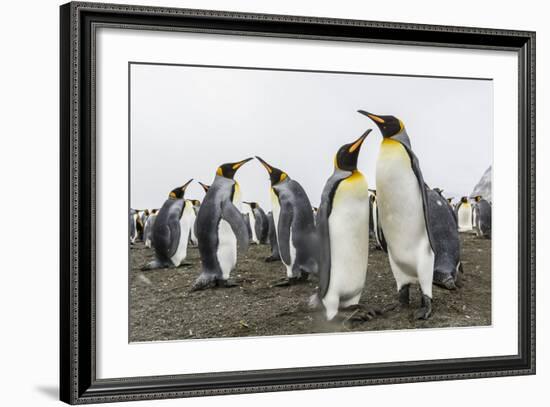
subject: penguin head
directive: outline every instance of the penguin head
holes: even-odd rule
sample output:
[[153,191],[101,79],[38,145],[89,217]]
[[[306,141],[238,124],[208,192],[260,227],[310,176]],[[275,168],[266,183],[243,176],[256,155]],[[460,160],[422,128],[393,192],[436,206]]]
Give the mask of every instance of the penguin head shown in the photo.
[[283,181],[288,178],[288,175],[284,172],[277,168],[273,167],[266,162],[261,158],[261,157],[257,156],[256,157],[266,169],[270,177],[271,185],[273,186]]
[[156,214],[158,211],[158,209],[152,209],[151,213],[154,214]]
[[247,202],[243,201],[243,203],[248,204],[252,209],[256,209],[258,206],[257,202]]
[[372,130],[373,129],[368,129],[364,134],[352,143],[346,144],[341,147],[336,154],[334,161],[335,168],[348,171],[353,171],[357,169],[357,165],[358,157],[361,146],[365,139]]
[[478,195],[474,197],[475,202],[480,202],[482,198],[482,196],[480,195]]
[[210,187],[210,185],[203,184],[203,183],[199,181],[198,183],[199,183],[204,190],[205,193],[209,191],[208,190]]
[[222,164],[223,165],[219,166],[216,172],[217,176],[221,176],[232,180],[237,170],[243,165],[247,162],[253,159],[251,156],[250,158],[248,158],[238,162]]
[[461,201],[462,203],[466,203],[468,202],[468,198],[466,196],[462,196],[464,197],[461,197]]
[[201,204],[200,200],[192,199],[191,202],[194,206],[199,206]]
[[180,187],[178,187],[172,190],[169,194],[169,199],[183,199],[184,197],[185,191],[187,187],[192,181],[194,179],[190,179],[190,180]]
[[358,110],[358,112],[368,117],[375,122],[384,138],[390,138],[400,133],[404,130],[404,126],[403,122],[399,119],[393,116],[381,116],[370,113],[363,110]]

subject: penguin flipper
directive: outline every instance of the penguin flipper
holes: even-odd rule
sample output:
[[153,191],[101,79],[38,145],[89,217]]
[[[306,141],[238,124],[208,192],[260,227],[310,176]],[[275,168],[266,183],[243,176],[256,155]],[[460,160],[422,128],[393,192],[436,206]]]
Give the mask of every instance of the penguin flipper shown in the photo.
[[226,203],[222,208],[222,218],[228,222],[237,238],[238,246],[240,250],[245,251],[248,249],[249,243],[249,236],[247,226],[243,217],[241,213],[233,203]]
[[293,215],[292,207],[289,203],[285,203],[281,202],[281,209],[277,226],[278,234],[277,238],[279,247],[279,253],[282,260],[285,264],[291,264],[290,245],[290,234]]

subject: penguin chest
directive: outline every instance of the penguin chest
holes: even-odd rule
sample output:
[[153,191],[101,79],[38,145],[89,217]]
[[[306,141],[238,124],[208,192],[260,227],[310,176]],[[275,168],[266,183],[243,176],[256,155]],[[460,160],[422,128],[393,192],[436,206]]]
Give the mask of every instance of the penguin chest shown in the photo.
[[377,202],[379,213],[379,222],[388,246],[389,254],[393,261],[402,265],[401,269],[408,274],[416,274],[416,267],[419,257],[427,254],[431,251],[424,214],[422,194],[416,176],[413,171],[410,157],[401,143],[388,139],[384,139],[380,151],[377,163]]
[[464,232],[472,230],[472,206],[467,202],[461,204],[458,211],[458,227],[460,232]]
[[341,298],[348,299],[359,294],[364,286],[368,263],[369,217],[369,208],[368,185],[363,175],[358,171],[340,182],[334,194],[331,211],[328,220],[331,258],[329,296],[332,291]]
[[192,225],[194,216],[194,212],[192,206],[190,202],[185,202],[182,214],[179,221],[180,233],[179,237],[179,241],[177,244],[177,248],[175,254],[171,258],[172,263],[176,266],[179,266],[183,260],[185,260],[187,253],[187,247],[190,234],[191,225]]
[[223,219],[221,219],[218,225],[218,245],[216,254],[222,273],[223,279],[228,279],[231,271],[235,267],[237,259],[237,239],[229,223]]

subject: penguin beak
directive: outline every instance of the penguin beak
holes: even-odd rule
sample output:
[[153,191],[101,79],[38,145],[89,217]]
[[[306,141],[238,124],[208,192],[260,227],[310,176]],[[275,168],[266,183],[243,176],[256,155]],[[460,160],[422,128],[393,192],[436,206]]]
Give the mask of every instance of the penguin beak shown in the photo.
[[185,191],[187,187],[193,180],[194,179],[191,179],[183,185],[181,189],[183,191]]
[[362,135],[349,147],[348,152],[351,153],[359,149],[368,135],[372,130],[373,129],[369,129]]
[[363,110],[358,110],[358,113],[362,114],[368,117],[376,123],[379,124],[384,124],[385,122],[385,120],[371,113],[367,112]]
[[243,160],[239,162],[235,163],[232,165],[232,169],[236,171],[237,170],[243,165],[249,161],[253,159],[253,157],[249,157],[249,158]]
[[271,174],[273,170],[271,166],[260,157],[258,156],[256,156],[256,160],[257,158],[266,169],[268,172],[269,173]]

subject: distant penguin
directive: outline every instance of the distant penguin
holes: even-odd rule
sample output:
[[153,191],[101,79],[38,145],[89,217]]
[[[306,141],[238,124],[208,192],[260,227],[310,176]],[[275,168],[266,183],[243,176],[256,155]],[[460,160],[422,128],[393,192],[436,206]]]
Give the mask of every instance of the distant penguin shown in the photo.
[[138,216],[137,211],[133,209],[131,209],[129,215],[129,224],[130,244],[134,244],[138,236],[137,226],[137,222]]
[[369,129],[358,139],[341,147],[337,152],[334,159],[334,172],[327,181],[322,193],[317,220],[317,229],[319,240],[319,285],[317,297],[324,306],[327,320],[332,320],[337,314],[339,309],[358,305],[365,284],[368,263],[369,243],[369,192],[366,178],[357,168],[357,161],[361,146],[371,129]]
[[250,204],[251,203],[245,202],[241,202],[243,203],[242,207],[242,211],[245,216],[247,223],[248,223],[247,228],[249,231],[250,243],[255,244],[260,244],[259,237],[257,236],[256,225],[256,221],[255,217],[253,213],[253,209]]
[[451,290],[456,289],[462,268],[460,260],[460,243],[457,225],[456,215],[437,188],[431,189],[426,186],[426,192],[428,199],[430,220],[429,224],[435,248],[435,259],[433,275],[433,283],[444,288]]
[[149,248],[153,247],[152,246],[152,234],[154,223],[155,222],[158,210],[157,209],[153,209],[147,218],[144,228],[144,238],[145,246]]
[[250,213],[242,213],[242,215],[246,225],[246,230],[249,241],[249,243],[252,242],[253,236],[253,234],[250,219]]
[[148,270],[169,267],[177,267],[181,265],[187,254],[187,248],[189,233],[192,223],[192,206],[190,202],[184,199],[185,191],[192,179],[182,186],[171,191],[168,198],[158,212],[152,230],[152,243],[155,253],[155,259],[146,265],[142,270]]
[[253,236],[259,243],[263,244],[267,244],[268,240],[268,220],[266,215],[264,211],[257,202],[242,202],[250,207],[250,223],[253,230]]
[[191,245],[196,246],[198,245],[197,231],[196,218],[198,214],[200,207],[200,201],[195,199],[191,199],[192,206],[194,215],[193,222],[190,232],[189,241]]
[[394,116],[379,116],[363,111],[358,111],[376,123],[383,137],[377,161],[376,174],[377,200],[379,216],[387,246],[390,264],[399,292],[399,306],[409,305],[409,289],[411,283],[419,283],[422,293],[421,307],[415,312],[415,319],[428,319],[432,312],[432,286],[435,257],[433,241],[429,225],[429,206],[419,162],[411,147],[411,143],[403,122]]
[[199,181],[198,183],[200,184],[203,189],[205,193],[207,193],[210,187],[210,185],[207,185]]
[[453,201],[454,197],[448,197],[450,198],[446,198],[448,204],[454,212],[454,208]]
[[472,223],[473,219],[472,212],[472,207],[469,202],[467,197],[463,196],[459,202],[456,207],[456,212],[458,223],[458,232],[467,232],[472,231]]
[[317,243],[311,203],[302,186],[296,181],[290,178],[288,174],[270,165],[259,156],[255,157],[260,161],[269,174],[271,185],[270,193],[272,204],[272,209],[281,259],[286,268],[286,279],[276,285],[281,286],[288,285],[300,280],[305,280],[311,272],[317,274]]
[[269,241],[271,248],[271,255],[266,258],[265,261],[268,262],[280,261],[281,259],[278,246],[276,230],[272,211],[269,211],[267,215],[268,221],[268,233]]
[[374,236],[375,248],[383,251],[387,253],[387,244],[383,232],[381,224],[379,220],[379,212],[376,195],[376,190],[370,194],[370,205],[372,220],[372,231]]
[[474,198],[475,200],[475,204],[473,210],[475,216],[474,229],[478,237],[483,237],[491,239],[492,223],[492,208],[489,202],[478,195]]
[[199,290],[216,286],[229,287],[236,285],[229,281],[230,274],[237,262],[237,247],[242,250],[246,250],[249,243],[246,228],[246,224],[240,211],[241,203],[239,184],[233,179],[237,170],[253,158],[249,158],[238,162],[224,164],[218,167],[215,177],[204,198],[196,220],[197,224],[197,230],[198,244],[202,268],[201,273],[192,286],[192,290]]
[[200,206],[200,202],[196,200],[192,199],[188,200],[187,200],[191,206],[192,210],[190,213],[191,225],[189,233],[189,244],[193,246],[197,246],[198,245],[198,241],[196,233],[196,217],[198,212],[197,205]]

